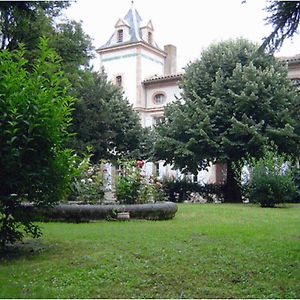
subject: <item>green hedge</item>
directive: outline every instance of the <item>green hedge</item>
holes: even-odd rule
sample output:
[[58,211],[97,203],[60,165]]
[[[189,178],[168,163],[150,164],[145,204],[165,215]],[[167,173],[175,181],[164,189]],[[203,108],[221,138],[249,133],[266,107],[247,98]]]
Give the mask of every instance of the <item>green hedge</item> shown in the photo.
[[167,198],[168,201],[173,202],[183,202],[189,199],[192,193],[196,193],[208,202],[214,202],[215,198],[222,201],[224,197],[223,192],[224,194],[224,186],[219,184],[209,184],[201,185],[197,182],[193,182],[185,178],[181,179],[168,178],[164,178],[162,182],[162,189]]

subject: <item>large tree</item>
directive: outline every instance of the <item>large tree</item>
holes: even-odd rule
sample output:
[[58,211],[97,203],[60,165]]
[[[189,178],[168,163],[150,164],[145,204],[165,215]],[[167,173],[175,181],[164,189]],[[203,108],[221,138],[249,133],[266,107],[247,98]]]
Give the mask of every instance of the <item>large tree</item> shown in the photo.
[[105,73],[101,73],[86,71],[81,72],[82,81],[77,83],[76,89],[78,100],[75,105],[73,131],[76,133],[73,145],[76,150],[83,151],[88,146],[92,146],[93,160],[97,161],[100,159],[115,159],[121,156],[138,157],[140,145],[143,134],[138,115],[134,112],[127,99],[125,99],[120,88],[108,81]]
[[165,112],[165,122],[158,127],[158,139],[155,146],[157,158],[163,159],[179,168],[185,172],[189,171],[195,173],[199,170],[207,168],[211,162],[223,162],[227,164],[227,177],[225,193],[225,201],[241,202],[241,196],[238,179],[239,170],[238,163],[247,156],[259,157],[262,153],[263,146],[273,141],[281,152],[293,154],[298,153],[299,145],[299,136],[296,129],[299,123],[299,113],[291,115],[293,111],[299,108],[296,91],[287,77],[287,68],[272,56],[265,54],[256,55],[257,46],[243,39],[237,39],[215,44],[203,51],[200,59],[188,65],[181,81],[182,99],[166,107]]
[[[52,20],[60,14],[62,9],[69,6],[69,2],[65,1],[0,1],[0,35],[1,49],[7,49],[12,50],[17,48],[19,43],[24,43],[29,51],[37,47],[39,37],[49,30],[48,21],[52,22]],[[36,26],[37,19],[41,17],[41,13],[45,17],[43,21],[39,22],[39,26]],[[45,22],[46,18],[48,22]]]
[[285,39],[293,37],[297,32],[300,20],[300,1],[283,1],[273,0],[268,2],[270,3],[266,8],[266,10],[269,14],[266,19],[267,23],[272,25],[273,29],[269,36],[265,38],[264,41],[259,49],[262,51],[266,48],[272,52],[280,48],[282,45]]

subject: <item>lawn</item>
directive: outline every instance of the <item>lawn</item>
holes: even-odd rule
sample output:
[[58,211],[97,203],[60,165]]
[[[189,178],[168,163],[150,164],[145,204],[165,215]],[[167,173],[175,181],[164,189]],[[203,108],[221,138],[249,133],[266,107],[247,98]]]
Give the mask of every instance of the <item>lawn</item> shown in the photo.
[[77,224],[63,223],[41,223],[44,233],[43,237],[37,240],[26,240],[21,250],[11,249],[9,254],[1,254],[0,267],[0,298],[300,298],[300,205],[289,205],[285,208],[265,209],[251,205],[207,204],[180,204],[178,212],[173,220],[163,221],[144,221],[112,222],[104,221]]

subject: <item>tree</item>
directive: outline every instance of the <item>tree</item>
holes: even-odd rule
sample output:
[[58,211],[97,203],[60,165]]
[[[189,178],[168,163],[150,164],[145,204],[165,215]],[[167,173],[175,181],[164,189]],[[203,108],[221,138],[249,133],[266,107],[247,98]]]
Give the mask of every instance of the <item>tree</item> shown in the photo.
[[299,98],[294,87],[287,77],[287,68],[272,56],[265,54],[257,55],[255,45],[243,39],[239,39],[235,41],[231,40],[210,46],[207,50],[203,51],[200,59],[188,65],[181,81],[182,99],[166,107],[165,114],[165,122],[158,127],[158,137],[155,147],[157,159],[165,159],[167,163],[173,164],[185,172],[189,171],[195,174],[199,170],[207,168],[210,163],[223,162],[227,163],[227,178],[225,188],[225,201],[241,202],[241,196],[238,179],[240,171],[239,162],[248,156],[258,157],[262,154],[263,146],[273,140],[280,152],[293,154],[298,153],[299,147],[299,112],[292,115],[293,111],[299,108]]
[[[69,2],[65,1],[4,1],[0,3],[0,34],[1,50],[5,49],[12,50],[17,49],[19,43],[24,43],[29,51],[36,48],[38,43],[38,38],[45,34],[45,30],[49,30],[48,25],[49,25],[48,21],[51,21],[60,14],[61,10],[69,6]],[[47,22],[39,22],[39,26],[36,26],[37,22],[36,22],[42,15],[44,16],[43,21],[47,20]]]
[[41,39],[39,46],[40,55],[35,60],[32,66],[28,68],[28,61],[24,58],[25,54],[24,46],[13,52],[6,50],[0,51],[0,134],[0,245],[21,239],[24,231],[31,234],[35,237],[40,234],[39,227],[32,224],[21,208],[21,202],[26,201],[32,202],[36,205],[50,205],[62,200],[70,183],[72,172],[72,163],[73,159],[71,151],[64,146],[69,135],[67,131],[71,121],[71,108],[73,101],[71,97],[67,96],[68,84],[59,68],[60,59],[47,45],[47,40]]
[[76,88],[77,95],[81,98],[75,103],[73,132],[77,133],[74,141],[71,145],[76,149],[82,151],[88,146],[92,146],[93,160],[98,161],[101,159],[116,159],[121,156],[134,157],[138,157],[140,141],[141,140],[142,130],[137,113],[133,111],[127,100],[123,98],[121,90],[109,81],[104,73],[90,72],[89,70],[82,72],[82,80]]
[[281,47],[285,39],[290,38],[296,33],[299,25],[300,19],[300,1],[280,1],[276,0],[274,1],[270,1],[270,5],[265,9],[270,15],[266,19],[267,23],[273,25],[273,30],[269,36],[264,39],[264,41],[258,50],[262,51],[267,48],[272,52]]
[[55,26],[54,30],[49,38],[49,45],[59,54],[63,61],[64,65],[64,70],[69,72],[74,71],[75,68],[78,69],[82,67],[89,67],[89,62],[94,56],[92,52],[94,48],[93,48],[91,39],[88,35],[84,33],[81,22],[77,22],[73,20],[68,20],[63,23],[60,23]]

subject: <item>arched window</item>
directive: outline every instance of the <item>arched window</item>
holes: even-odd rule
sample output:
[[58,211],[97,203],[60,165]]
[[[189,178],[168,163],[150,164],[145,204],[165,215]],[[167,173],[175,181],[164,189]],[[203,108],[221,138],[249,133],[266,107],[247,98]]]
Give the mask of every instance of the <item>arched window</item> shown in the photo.
[[149,31],[148,34],[148,43],[151,44],[152,44],[152,32]]
[[162,104],[164,103],[166,99],[166,95],[164,93],[160,92],[158,93],[156,93],[153,98],[154,103],[157,104]]
[[122,77],[123,76],[119,75],[117,76],[116,77],[116,85],[120,87],[122,86]]
[[119,42],[123,42],[123,31],[124,30],[120,29],[117,31],[117,41]]

